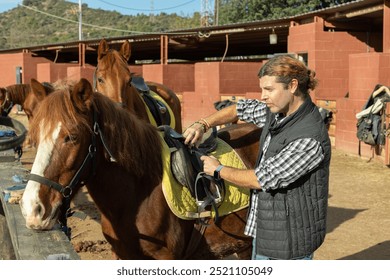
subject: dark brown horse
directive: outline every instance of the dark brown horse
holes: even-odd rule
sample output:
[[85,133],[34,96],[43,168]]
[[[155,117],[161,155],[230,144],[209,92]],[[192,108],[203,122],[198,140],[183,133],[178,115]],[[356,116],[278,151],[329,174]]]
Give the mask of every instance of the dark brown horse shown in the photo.
[[[93,91],[91,84],[83,78],[71,90],[61,90],[53,92],[44,99],[38,107],[31,124],[30,136],[37,145],[37,153],[23,197],[20,204],[28,228],[41,230],[50,229],[55,224],[64,196],[70,196],[73,190],[85,184],[91,196],[102,214],[102,230],[117,257],[121,259],[219,259],[236,252],[241,258],[249,258],[251,249],[251,239],[243,234],[246,217],[246,208],[221,217],[216,224],[212,221],[203,234],[195,230],[196,220],[186,220],[178,218],[170,209],[162,191],[163,164],[162,155],[163,148],[161,135],[153,125],[146,123],[130,112],[117,106],[117,104],[102,94]],[[220,134],[225,141],[233,145],[247,167],[252,168],[257,156],[259,131],[252,126],[231,126]]]
[[27,95],[30,91],[30,85],[28,84],[16,84],[5,87],[0,87],[0,115],[5,116],[7,116],[10,112],[14,105],[18,104],[22,106],[25,99]]
[[[126,40],[122,45],[119,51],[110,49],[105,39],[101,39],[98,49],[98,62],[94,78],[96,90],[102,93],[129,110],[148,122],[154,122],[147,110],[144,100],[132,82],[133,76],[128,66],[128,61],[131,55],[131,48],[130,43]],[[146,82],[151,91],[158,94],[168,106],[168,110],[171,110],[173,116],[170,121],[163,121],[159,124],[169,125],[179,132],[182,132],[181,113],[181,106],[180,101],[176,94],[167,87],[161,84],[153,82]]]

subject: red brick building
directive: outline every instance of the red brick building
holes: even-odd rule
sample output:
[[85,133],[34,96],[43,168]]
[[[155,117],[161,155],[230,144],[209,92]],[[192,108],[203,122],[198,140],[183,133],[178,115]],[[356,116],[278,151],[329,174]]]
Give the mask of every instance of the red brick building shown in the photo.
[[[161,34],[137,35],[118,38],[106,38],[113,48],[118,48],[125,39],[132,43],[132,55],[129,66],[131,71],[140,74],[147,80],[163,83],[174,90],[181,97],[183,125],[187,126],[199,118],[215,111],[213,103],[222,99],[255,98],[259,96],[257,73],[263,62],[270,56],[280,53],[290,53],[299,56],[317,73],[320,83],[316,91],[312,93],[312,97],[319,106],[334,110],[334,119],[330,128],[330,133],[334,147],[352,154],[358,154],[358,140],[356,136],[356,113],[360,112],[377,84],[390,86],[390,0],[361,0],[289,18],[178,31]],[[21,81],[28,84],[32,77],[40,81],[53,82],[59,79],[78,79],[82,77],[92,80],[93,73],[96,66],[96,50],[100,40],[93,40],[57,45],[47,45],[0,51],[0,61],[1,65],[0,86],[6,86]],[[387,137],[386,146],[375,148],[375,158],[390,166],[390,141]],[[369,157],[373,154],[370,146],[362,144],[362,156]],[[277,44],[269,44],[269,34],[277,34]],[[387,128],[390,121],[387,117]],[[388,105],[387,116],[390,111]]]

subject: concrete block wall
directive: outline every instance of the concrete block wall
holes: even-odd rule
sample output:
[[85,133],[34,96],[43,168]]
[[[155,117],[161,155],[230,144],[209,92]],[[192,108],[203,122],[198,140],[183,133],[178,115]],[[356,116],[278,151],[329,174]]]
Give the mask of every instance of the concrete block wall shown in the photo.
[[[387,74],[390,73],[390,53],[362,53],[360,54],[351,54],[349,57],[350,72],[349,73],[349,97],[337,99],[337,111],[336,148],[343,150],[349,153],[358,154],[359,148],[359,142],[356,136],[356,122],[357,124],[356,114],[362,110],[368,99],[371,95],[376,85],[379,84],[390,86],[390,76]],[[388,150],[389,142],[389,138],[387,138],[386,146],[381,148],[374,149],[374,155],[378,160],[382,161],[389,155],[385,155],[385,150]],[[373,153],[372,147],[361,142],[361,156],[370,158]]]
[[73,79],[73,77],[72,76],[68,76],[68,72],[69,64],[55,64],[51,62],[47,63],[41,63],[36,65],[37,69],[37,74],[35,79],[36,79],[41,82],[54,82],[58,80],[62,80],[66,78],[69,79]]
[[152,65],[142,65],[142,75],[146,81],[151,81],[163,84],[175,92],[179,94],[186,91],[194,91],[195,86],[194,75],[195,68],[194,64],[169,64],[167,65],[156,64]]
[[16,82],[16,66],[22,66],[23,64],[23,54],[3,54],[1,55],[0,56],[0,63],[1,67],[0,74],[1,78],[0,83],[0,87],[4,87],[15,84]]
[[262,64],[261,62],[224,62],[220,64],[220,77],[219,81],[220,85],[220,94],[241,94],[246,92],[257,91],[259,90],[259,84],[257,75],[260,68]]
[[15,54],[0,54],[0,63],[1,67],[0,74],[0,86],[5,87],[11,85],[16,84],[16,67],[22,67],[22,83],[29,83],[32,78],[36,78],[37,72],[37,68],[36,66],[38,63],[47,62],[47,60],[42,58],[35,58],[29,53],[19,53]]

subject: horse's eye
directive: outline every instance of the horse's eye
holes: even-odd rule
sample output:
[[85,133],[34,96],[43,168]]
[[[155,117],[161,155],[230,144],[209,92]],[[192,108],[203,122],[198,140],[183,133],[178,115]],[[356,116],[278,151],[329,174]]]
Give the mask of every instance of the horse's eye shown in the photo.
[[101,84],[105,82],[104,81],[103,78],[99,77],[98,79],[97,77],[97,81]]
[[77,139],[78,138],[74,135],[69,135],[65,137],[64,142],[66,143],[71,142],[75,142]]

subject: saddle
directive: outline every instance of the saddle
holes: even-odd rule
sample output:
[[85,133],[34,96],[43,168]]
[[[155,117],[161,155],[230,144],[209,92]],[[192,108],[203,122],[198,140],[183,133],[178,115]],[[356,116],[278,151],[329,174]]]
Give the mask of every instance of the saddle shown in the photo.
[[203,172],[203,163],[200,159],[201,155],[206,155],[216,150],[217,146],[216,137],[216,129],[198,148],[194,147],[190,147],[184,144],[185,139],[182,134],[178,133],[172,128],[166,125],[162,126],[159,126],[159,130],[163,132],[163,137],[165,141],[170,149],[171,159],[171,171],[176,180],[183,186],[187,187],[194,198],[198,207],[198,211],[202,212],[209,206],[213,207],[216,214],[215,219],[218,219],[218,214],[217,207],[224,200],[225,188],[223,179],[219,180],[213,177],[208,175]]
[[145,103],[148,107],[153,117],[156,122],[157,126],[160,126],[164,124],[169,124],[171,120],[170,117],[169,111],[165,104],[159,100],[153,98],[150,93],[150,89],[142,77],[137,76],[133,76],[131,80],[131,84],[135,87],[142,97]]

